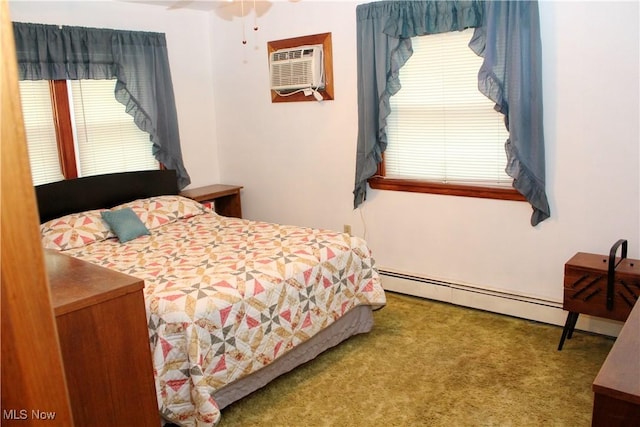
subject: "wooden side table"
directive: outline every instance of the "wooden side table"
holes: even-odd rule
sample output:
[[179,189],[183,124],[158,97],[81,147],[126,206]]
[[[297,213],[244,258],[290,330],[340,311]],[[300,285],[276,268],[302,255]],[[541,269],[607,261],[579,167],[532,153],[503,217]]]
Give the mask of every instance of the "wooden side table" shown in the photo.
[[213,202],[214,206],[215,212],[223,216],[242,218],[240,191],[243,187],[241,186],[218,184],[212,185],[185,190],[180,193],[180,195],[200,202]]
[[51,298],[56,320],[60,345],[74,421],[77,426],[143,426],[156,427],[161,424],[157,400],[143,293],[144,282],[137,278],[101,267],[51,250],[45,250],[45,259],[51,290]]

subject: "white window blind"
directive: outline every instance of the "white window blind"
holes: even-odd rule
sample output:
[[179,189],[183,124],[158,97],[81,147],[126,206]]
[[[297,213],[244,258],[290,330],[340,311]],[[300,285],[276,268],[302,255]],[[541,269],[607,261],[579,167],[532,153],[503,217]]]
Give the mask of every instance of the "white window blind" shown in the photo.
[[159,165],[152,153],[152,145],[148,133],[141,131],[133,121],[133,117],[125,112],[125,107],[116,100],[114,94],[116,80],[69,80],[70,96],[72,100],[72,114],[75,127],[74,131],[76,136],[76,153],[79,176],[85,176],[116,172],[157,169]]
[[464,31],[414,37],[412,41],[414,53],[400,71],[401,90],[390,99],[392,112],[388,119],[388,146],[385,152],[385,170],[388,177],[428,180],[438,182],[483,185],[511,185],[512,180],[504,171],[506,163],[504,144],[508,137],[502,115],[493,109],[494,103],[480,93],[477,87],[477,75],[483,60],[467,47],[474,29]]
[[56,133],[52,109],[51,99],[48,81],[40,80],[38,81],[20,81],[19,84],[26,137],[28,144],[28,148],[33,184],[38,185],[64,179],[60,164],[56,140]]
[[[74,136],[74,146],[78,176],[86,176],[106,173],[142,170],[159,169],[159,164],[152,154],[152,145],[148,133],[141,131],[126,112],[125,107],[116,100],[114,94],[115,80],[77,80],[67,82],[69,93],[69,103]],[[20,91],[33,183],[37,185],[64,179],[61,167],[49,83],[46,79],[36,81],[20,81]]]

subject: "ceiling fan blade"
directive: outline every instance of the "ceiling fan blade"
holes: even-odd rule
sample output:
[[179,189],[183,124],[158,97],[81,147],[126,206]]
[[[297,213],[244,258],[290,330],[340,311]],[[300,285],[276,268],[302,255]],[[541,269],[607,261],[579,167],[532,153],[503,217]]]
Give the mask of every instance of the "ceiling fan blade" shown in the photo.
[[250,14],[251,10],[255,9],[256,16],[259,17],[263,16],[272,6],[272,2],[263,0],[244,0],[244,5],[242,0],[234,0],[231,2],[228,1],[220,3],[226,3],[219,6],[215,9],[215,14],[223,19],[229,21],[238,18],[245,17]]
[[190,4],[194,3],[194,0],[179,0],[174,2],[167,7],[168,10],[180,9],[187,8],[191,5]]

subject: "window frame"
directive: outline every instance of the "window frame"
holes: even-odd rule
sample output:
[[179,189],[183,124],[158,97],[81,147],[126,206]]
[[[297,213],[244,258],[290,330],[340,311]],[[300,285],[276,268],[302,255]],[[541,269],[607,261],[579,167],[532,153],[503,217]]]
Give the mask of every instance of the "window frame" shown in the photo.
[[[73,130],[72,116],[71,112],[67,80],[49,80],[49,91],[51,100],[52,112],[56,137],[56,142],[61,170],[65,180],[79,178],[76,157],[76,153]],[[167,169],[162,162],[158,162],[160,171]]]
[[65,179],[73,179],[78,178],[78,174],[76,162],[73,132],[67,85],[66,80],[50,80],[49,83],[56,138],[61,169]]
[[495,186],[462,184],[454,183],[444,183],[426,180],[401,178],[390,178],[385,176],[384,157],[384,153],[382,153],[382,160],[378,165],[377,174],[367,180],[369,186],[373,189],[380,190],[397,191],[457,196],[480,198],[501,200],[520,201],[527,202],[526,198],[514,188]]

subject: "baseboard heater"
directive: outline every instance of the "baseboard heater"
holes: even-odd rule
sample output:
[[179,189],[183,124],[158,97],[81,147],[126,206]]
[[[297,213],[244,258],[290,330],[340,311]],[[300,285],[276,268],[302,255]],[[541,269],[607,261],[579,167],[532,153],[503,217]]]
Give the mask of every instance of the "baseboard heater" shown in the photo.
[[[465,284],[458,283],[401,272],[383,268],[378,268],[383,286],[387,291],[396,292],[482,310],[560,326],[564,325],[566,314],[562,307],[562,301],[558,301]],[[586,316],[580,320],[576,328],[587,331],[616,337],[621,327],[621,323]]]

